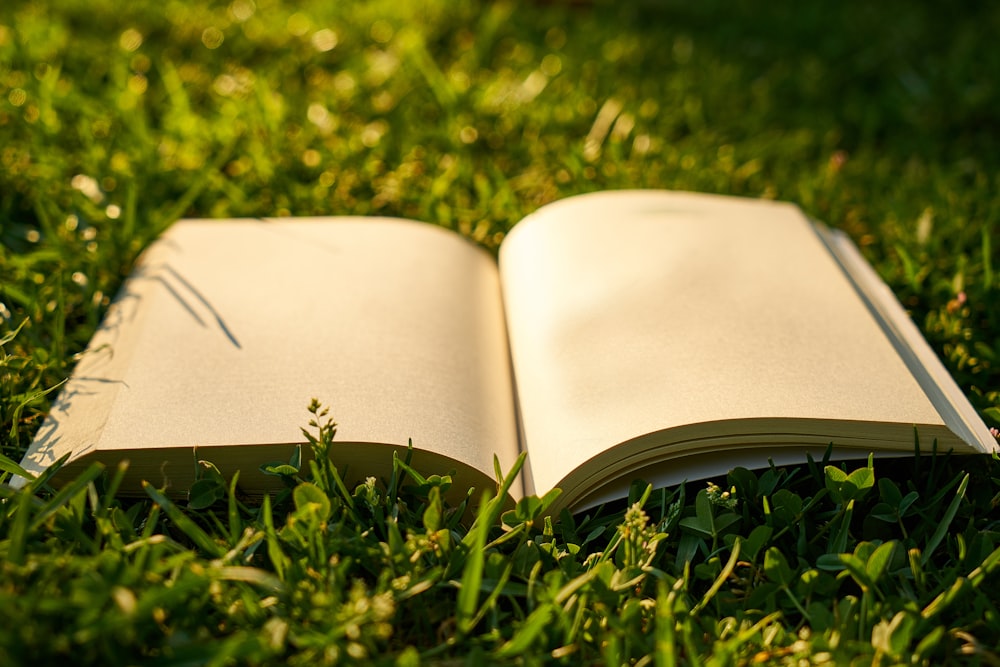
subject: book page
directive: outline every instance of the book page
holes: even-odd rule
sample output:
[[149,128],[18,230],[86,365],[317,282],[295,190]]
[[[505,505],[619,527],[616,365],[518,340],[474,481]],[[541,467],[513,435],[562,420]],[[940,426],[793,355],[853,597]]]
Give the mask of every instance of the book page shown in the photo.
[[913,425],[927,425],[933,438],[949,435],[942,419],[803,214],[790,204],[683,193],[624,191],[579,196],[544,207],[517,226],[501,246],[500,265],[526,447],[538,493],[558,485],[599,484],[606,475],[636,471],[666,455],[693,456],[715,452],[720,474],[727,472],[726,450],[753,446],[766,466],[768,448],[806,446],[822,448],[837,436],[859,447],[913,450]]
[[180,221],[145,253],[25,459],[25,465],[39,471],[64,452],[91,453],[108,464],[121,457],[131,459],[132,475],[184,491],[199,459],[208,459],[231,472],[238,468],[249,489],[268,482],[255,473],[259,464],[289,457],[311,416],[306,408],[314,396],[326,405],[339,425],[332,458],[350,477],[389,474],[393,447],[402,453],[410,438],[418,451],[416,465],[439,474],[460,467],[456,487],[483,486],[493,478],[495,452],[506,471],[519,454],[508,353],[496,266],[492,257],[455,233],[422,223],[368,217],[282,220]]
[[1000,452],[1000,446],[953,378],[890,290],[860,253],[844,232],[820,227],[821,236],[871,310],[899,354],[945,421],[949,429],[966,442],[976,444],[986,453]]

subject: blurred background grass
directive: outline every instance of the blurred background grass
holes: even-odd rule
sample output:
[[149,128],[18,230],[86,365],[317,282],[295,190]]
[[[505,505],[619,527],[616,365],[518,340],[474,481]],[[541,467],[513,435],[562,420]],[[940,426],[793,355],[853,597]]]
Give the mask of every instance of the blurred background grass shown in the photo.
[[553,199],[591,190],[641,187],[691,190],[790,200],[824,222],[847,230],[900,297],[978,408],[996,425],[1000,422],[997,228],[1000,215],[1000,53],[992,43],[1000,28],[1000,6],[995,3],[815,2],[593,2],[288,2],[273,0],[220,2],[79,0],[6,1],[0,13],[0,336],[24,325],[3,347],[0,376],[3,452],[17,457],[37,427],[50,389],[65,377],[141,247],[178,217],[374,214],[418,218],[453,228],[492,249],[520,217]]

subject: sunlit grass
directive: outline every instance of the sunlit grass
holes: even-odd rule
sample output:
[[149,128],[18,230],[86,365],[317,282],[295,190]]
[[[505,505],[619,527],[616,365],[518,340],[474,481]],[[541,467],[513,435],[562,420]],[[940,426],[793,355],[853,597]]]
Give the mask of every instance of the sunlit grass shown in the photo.
[[[0,3],[0,450],[16,462],[137,255],[161,230],[180,217],[370,214],[412,217],[448,226],[492,249],[519,218],[552,199],[598,189],[656,187],[785,199],[851,235],[901,299],[990,426],[1000,426],[1000,248],[999,52],[990,41],[1000,27],[1000,9],[985,4],[957,9],[904,3],[661,3],[299,2],[235,0],[231,3],[44,1]],[[319,483],[264,507],[232,496],[221,480],[212,511],[114,499],[106,479],[86,477],[62,496],[3,491],[0,658],[16,664],[44,654],[86,662],[186,661],[302,662],[387,656],[404,664],[470,655],[501,662],[690,662],[714,654],[720,662],[792,662],[800,657],[891,662],[998,661],[1000,625],[996,604],[998,464],[924,461],[877,470],[868,491],[855,499],[843,497],[835,473],[820,468],[731,478],[735,510],[692,485],[648,499],[644,512],[543,522],[530,509],[474,527],[440,503],[441,479],[400,471],[400,479],[344,493]],[[317,526],[315,535],[288,527],[297,516]]]

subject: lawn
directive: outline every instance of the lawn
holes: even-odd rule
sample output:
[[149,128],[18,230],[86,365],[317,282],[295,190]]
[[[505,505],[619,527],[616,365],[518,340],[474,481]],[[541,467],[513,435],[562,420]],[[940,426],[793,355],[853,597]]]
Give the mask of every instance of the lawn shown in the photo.
[[[493,250],[517,220],[547,202],[581,192],[641,186],[784,199],[851,236],[899,298],[989,426],[1000,426],[1000,54],[1000,4],[793,2],[422,2],[6,0],[0,8],[0,467],[11,473],[141,249],[178,217],[350,214],[403,216],[442,224]],[[320,397],[333,407],[303,406],[303,425],[327,461],[289,476],[289,491],[261,502],[243,498],[210,468],[187,501],[173,502],[151,487],[144,499],[119,497],[116,472],[93,468],[59,490],[38,479],[22,492],[0,486],[0,664],[465,664],[1000,664],[1000,464],[997,459],[924,456],[836,468],[819,461],[653,491],[637,480],[628,503],[584,515],[544,518],[544,501],[531,498],[507,513],[478,488],[456,507],[443,500],[448,470],[415,470],[398,461],[392,476],[349,489],[339,482],[335,432],[336,397]]]

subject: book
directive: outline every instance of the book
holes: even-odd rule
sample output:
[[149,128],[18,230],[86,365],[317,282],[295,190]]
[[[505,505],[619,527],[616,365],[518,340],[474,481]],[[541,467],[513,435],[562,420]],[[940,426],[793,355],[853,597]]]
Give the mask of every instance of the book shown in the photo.
[[137,490],[141,479],[183,494],[194,480],[200,459],[211,461],[226,475],[240,469],[240,487],[259,494],[282,484],[257,470],[263,462],[288,460],[304,440],[301,430],[313,397],[328,405],[340,426],[331,456],[348,477],[388,476],[393,455],[412,442],[413,464],[423,470],[454,471],[456,488],[495,486],[494,457],[506,471],[524,451],[528,461],[513,496],[563,489],[553,511],[584,508],[625,494],[633,477],[664,485],[725,474],[730,468],[801,462],[830,450],[836,459],[913,454],[915,447],[972,454],[997,451],[996,441],[893,295],[845,235],[812,221],[792,204],[703,194],[657,191],[610,191],[572,197],[546,205],[516,224],[500,246],[498,259],[458,234],[425,222],[349,217],[179,221],[143,253],[21,463],[36,474],[70,451],[67,476],[91,461],[131,461],[123,488]]

